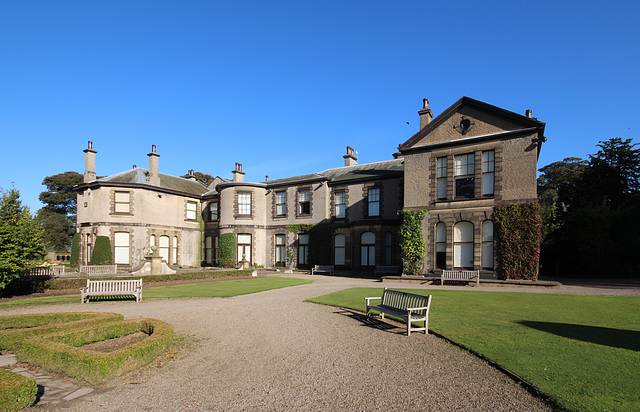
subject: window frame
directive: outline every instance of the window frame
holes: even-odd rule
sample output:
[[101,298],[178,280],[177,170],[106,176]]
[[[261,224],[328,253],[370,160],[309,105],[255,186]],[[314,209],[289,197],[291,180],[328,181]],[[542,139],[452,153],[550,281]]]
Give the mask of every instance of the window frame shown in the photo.
[[[123,191],[116,190],[114,193],[114,207],[113,212],[114,214],[127,215],[131,215],[131,201],[132,195],[131,191]],[[119,195],[126,195],[127,199],[126,201],[119,199]],[[124,208],[127,210],[118,210]]]
[[[339,233],[334,235],[334,266],[346,266],[346,235]],[[340,245],[337,240],[339,238],[343,240]],[[337,259],[341,256],[341,260]]]
[[[375,248],[376,244],[376,236],[374,232],[369,231],[363,232],[360,236],[360,248],[361,252],[360,261],[360,267],[375,267],[376,263],[376,252]],[[369,234],[373,235],[373,243],[364,243],[365,239],[365,235]]]
[[495,150],[487,150],[482,152],[482,196],[495,196]]
[[[252,203],[253,197],[251,191],[237,191],[237,197],[238,217],[252,217]],[[246,201],[248,197],[248,202]],[[243,213],[248,212],[249,213]]]
[[[299,233],[298,236],[298,254],[297,258],[298,266],[304,266],[308,265],[309,238],[309,233]],[[305,239],[305,243],[302,243],[302,239]]]
[[335,218],[340,219],[346,219],[346,191],[342,190],[334,192],[334,210]]
[[209,220],[210,222],[214,222],[219,220],[219,205],[218,201],[212,201],[208,204]]
[[287,190],[275,191],[275,217],[287,217]]
[[436,162],[436,200],[447,200],[448,172],[448,159],[446,155],[441,157],[437,157]]
[[[311,188],[305,188],[303,189],[299,189],[297,193],[297,216],[302,217],[311,216]],[[302,193],[308,193],[308,200],[302,200]]]
[[[381,217],[381,202],[382,192],[381,187],[377,186],[367,188],[367,217]],[[374,213],[372,213],[372,207],[375,207]]]
[[[454,158],[454,199],[473,199],[475,196],[475,153],[464,153],[466,154],[455,155]],[[467,183],[463,185],[460,183]]]
[[[198,209],[198,203],[194,201],[188,200],[187,199],[185,206],[185,220],[192,221],[197,221]],[[190,206],[194,206],[191,209]]]

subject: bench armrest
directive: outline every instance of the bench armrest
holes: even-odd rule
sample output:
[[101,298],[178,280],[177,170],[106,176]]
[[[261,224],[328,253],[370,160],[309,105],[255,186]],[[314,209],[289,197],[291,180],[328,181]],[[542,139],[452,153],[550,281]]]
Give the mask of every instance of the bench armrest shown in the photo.
[[381,299],[381,297],[365,297],[367,307],[370,303],[370,300],[377,299]]
[[81,287],[80,290],[81,292],[85,292],[89,289],[86,287]]
[[427,307],[408,308],[405,310],[410,311],[424,310],[429,309],[428,305]]

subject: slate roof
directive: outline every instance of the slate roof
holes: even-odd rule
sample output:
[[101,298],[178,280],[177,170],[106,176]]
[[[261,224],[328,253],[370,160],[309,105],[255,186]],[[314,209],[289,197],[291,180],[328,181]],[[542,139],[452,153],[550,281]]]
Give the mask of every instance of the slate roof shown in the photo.
[[[200,196],[207,191],[207,187],[197,181],[193,181],[185,178],[159,173],[160,183],[159,187],[168,190],[180,192],[187,194]],[[88,184],[112,183],[136,185],[148,185],[150,189],[159,186],[154,186],[149,183],[149,171],[142,168],[137,168],[126,171],[98,179]]]

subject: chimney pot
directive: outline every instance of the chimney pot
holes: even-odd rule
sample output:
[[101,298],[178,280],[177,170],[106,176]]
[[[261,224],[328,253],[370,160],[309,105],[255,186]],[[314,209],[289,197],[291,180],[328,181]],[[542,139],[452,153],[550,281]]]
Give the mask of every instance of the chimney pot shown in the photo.
[[88,148],[91,149],[92,149],[92,141],[88,141]]
[[156,145],[152,145],[152,153],[156,153]]
[[265,177],[265,181],[268,182],[269,180],[269,175],[266,175]]
[[138,168],[137,167],[134,163],[133,168],[134,169]]
[[423,109],[419,111],[418,112],[418,113],[420,117],[420,130],[421,130],[429,124],[433,118],[433,114],[429,107],[429,102],[428,98],[424,98],[423,101]]
[[236,162],[234,171],[232,171],[233,175],[233,181],[240,182],[244,182],[244,174],[245,174],[242,170],[242,164]]
[[528,118],[532,118],[532,109],[527,109],[526,112],[526,117]]
[[423,109],[429,109],[429,102],[428,98],[424,98],[423,101]]
[[354,155],[354,150],[351,146],[347,146],[347,154],[342,157],[345,159],[345,167],[348,166],[352,166],[357,164],[357,157],[358,156]]

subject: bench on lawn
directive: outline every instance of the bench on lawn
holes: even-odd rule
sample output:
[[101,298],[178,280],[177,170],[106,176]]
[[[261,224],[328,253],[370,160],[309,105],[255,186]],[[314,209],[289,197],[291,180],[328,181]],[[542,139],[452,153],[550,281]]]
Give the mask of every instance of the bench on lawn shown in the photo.
[[323,273],[327,273],[331,275],[333,275],[334,270],[334,266],[332,265],[315,265],[311,270],[311,275],[312,275],[319,272]]
[[[407,337],[413,331],[423,331],[426,335],[428,332],[428,319],[431,300],[431,295],[423,296],[385,288],[382,297],[366,297],[366,314],[369,316],[371,309],[380,312],[381,318],[384,319],[384,313],[404,320],[407,324]],[[411,322],[424,322],[424,327],[413,327]],[[370,304],[373,299],[381,299],[381,303],[377,305]]]
[[445,280],[458,281],[467,281],[467,282],[475,280],[477,287],[479,284],[480,276],[478,270],[443,270],[441,276],[441,285],[444,285]]
[[400,272],[400,267],[398,266],[383,266],[379,265],[375,267],[374,275],[383,274],[396,275]]
[[95,280],[87,279],[87,286],[80,289],[81,293],[81,303],[88,302],[88,296],[103,296],[126,295],[132,295],[136,298],[136,302],[141,301],[142,283],[142,278],[131,280]]

